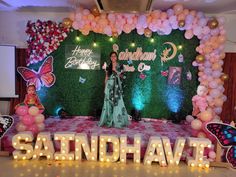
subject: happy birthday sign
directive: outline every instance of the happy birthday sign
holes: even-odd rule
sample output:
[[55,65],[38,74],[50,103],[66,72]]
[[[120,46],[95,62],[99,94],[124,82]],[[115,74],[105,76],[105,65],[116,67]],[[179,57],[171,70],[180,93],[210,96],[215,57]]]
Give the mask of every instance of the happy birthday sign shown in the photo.
[[[127,135],[123,134],[119,137],[116,135],[106,134],[102,134],[99,136],[96,134],[92,134],[89,143],[88,137],[85,133],[65,132],[56,132],[54,135],[54,141],[60,141],[60,151],[55,151],[51,133],[47,132],[42,132],[38,134],[35,145],[33,145],[34,140],[32,132],[22,132],[12,137],[12,143],[15,150],[13,154],[14,159],[19,160],[40,159],[41,157],[45,157],[49,160],[82,160],[82,154],[85,153],[85,158],[89,161],[97,161],[98,159],[102,162],[115,162],[119,161],[123,163],[126,163],[127,154],[133,154],[133,163],[141,163],[141,146],[142,140],[140,134],[134,134],[134,144],[127,144]],[[186,138],[180,137],[177,138],[174,145],[173,150],[172,149],[170,141],[168,137],[151,136],[149,140],[143,161],[144,165],[150,165],[154,162],[158,162],[160,166],[177,165],[179,164],[186,142]],[[190,166],[195,166],[207,168],[209,167],[209,161],[204,156],[204,147],[211,147],[211,142],[209,139],[201,138],[195,138],[189,137],[187,140],[187,144],[189,147],[193,147],[193,156],[187,158],[187,164]],[[71,151],[70,143],[73,141],[75,145],[75,151]],[[108,152],[107,145],[112,143],[112,151]]]
[[83,69],[90,70],[88,69],[95,70],[99,70],[100,68],[100,50],[97,48],[90,48],[85,46],[73,45],[67,45],[66,48],[66,55],[65,68],[68,69]]

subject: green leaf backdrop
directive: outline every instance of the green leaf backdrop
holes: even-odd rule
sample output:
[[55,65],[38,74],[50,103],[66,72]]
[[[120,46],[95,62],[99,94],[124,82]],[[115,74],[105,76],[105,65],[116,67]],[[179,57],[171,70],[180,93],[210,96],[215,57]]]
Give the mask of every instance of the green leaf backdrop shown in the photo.
[[[195,49],[199,44],[199,40],[195,37],[190,40],[184,39],[184,31],[175,30],[169,35],[165,36],[161,36],[156,33],[152,35],[154,42],[150,42],[150,38],[147,38],[143,35],[138,35],[135,30],[128,34],[122,34],[117,38],[113,38],[112,42],[108,36],[91,32],[88,36],[84,36],[80,33],[76,31],[70,32],[67,38],[63,41],[58,49],[51,54],[54,58],[53,64],[56,81],[54,85],[50,88],[43,87],[38,93],[41,100],[46,109],[46,114],[51,115],[56,115],[57,110],[62,107],[72,115],[84,115],[82,116],[93,115],[98,110],[102,109],[104,94],[103,95],[105,74],[103,70],[88,70],[64,69],[65,59],[65,45],[81,45],[92,46],[95,40],[101,51],[101,67],[104,62],[109,63],[109,55],[112,50],[112,46],[115,42],[119,47],[119,52],[127,50],[135,52],[137,47],[142,47],[143,52],[151,52],[157,49],[157,58],[153,61],[133,61],[136,72],[127,72],[126,75],[127,76],[123,83],[124,87],[124,99],[129,115],[134,108],[141,110],[142,117],[154,118],[157,119],[170,117],[171,112],[181,112],[183,117],[192,112],[192,107],[191,100],[192,96],[196,94],[196,89],[198,85],[197,76],[198,70],[191,65],[197,54]],[[171,86],[167,84],[168,77],[161,76],[161,71],[167,71],[170,66],[177,66],[182,67],[182,80],[180,86]],[[165,42],[172,42],[177,46],[182,45],[182,50],[178,50],[177,54],[175,58],[161,65],[160,55],[167,46],[162,44]],[[137,65],[141,62],[151,66],[150,71],[145,71],[146,78],[142,80],[139,76],[140,73],[137,70]],[[186,71],[192,72],[192,80],[186,80]],[[178,62],[178,56],[181,52],[184,57],[184,63]],[[42,62],[29,66],[37,71]],[[87,79],[84,83],[79,82],[80,77]],[[76,35],[80,35],[80,41],[76,40]],[[135,42],[135,47],[130,46],[131,42]],[[127,64],[127,61],[118,61],[123,64]]]

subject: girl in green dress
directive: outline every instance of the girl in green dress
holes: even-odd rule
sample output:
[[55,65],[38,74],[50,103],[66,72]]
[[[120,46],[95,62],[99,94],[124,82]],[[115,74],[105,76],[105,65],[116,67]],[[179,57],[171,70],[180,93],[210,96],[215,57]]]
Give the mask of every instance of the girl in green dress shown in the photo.
[[111,52],[110,55],[111,63],[106,70],[105,87],[104,94],[105,92],[104,102],[102,112],[100,119],[99,126],[103,126],[121,128],[126,126],[129,124],[127,111],[125,107],[122,94],[123,92],[122,87],[121,78],[123,75],[123,66],[118,64],[117,61],[118,57],[116,52]]

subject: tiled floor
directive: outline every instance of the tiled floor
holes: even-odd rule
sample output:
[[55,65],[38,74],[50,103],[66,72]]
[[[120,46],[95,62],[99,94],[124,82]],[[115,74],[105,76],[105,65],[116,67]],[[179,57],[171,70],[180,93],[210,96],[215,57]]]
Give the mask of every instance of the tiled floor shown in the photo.
[[127,164],[115,163],[92,162],[86,161],[79,162],[77,161],[59,162],[61,161],[52,161],[52,162],[44,160],[38,161],[31,160],[27,161],[16,161],[9,157],[0,157],[0,177],[64,177],[103,177],[153,177],[205,177],[235,177],[235,170],[223,168],[217,168],[211,167],[208,169],[194,168],[188,167],[183,161],[179,166],[175,167],[160,167],[157,163],[150,166],[147,166],[143,164],[135,164],[131,161],[128,161]]

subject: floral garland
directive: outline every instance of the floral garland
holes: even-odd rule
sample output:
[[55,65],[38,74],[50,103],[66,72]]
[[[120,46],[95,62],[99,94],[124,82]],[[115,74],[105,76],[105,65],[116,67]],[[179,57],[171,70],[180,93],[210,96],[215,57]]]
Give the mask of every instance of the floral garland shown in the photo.
[[48,21],[44,21],[37,20],[37,21],[32,23],[31,21],[28,21],[27,26],[26,32],[28,36],[27,42],[28,46],[27,52],[29,57],[26,60],[27,66],[31,64],[36,63],[42,60],[47,56],[54,51],[60,46],[60,42],[61,42],[66,38],[69,31],[69,28],[62,25],[62,23],[57,24],[56,22]]

